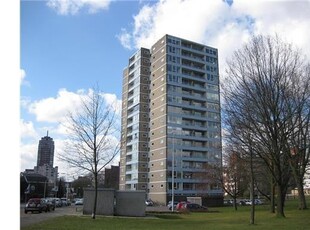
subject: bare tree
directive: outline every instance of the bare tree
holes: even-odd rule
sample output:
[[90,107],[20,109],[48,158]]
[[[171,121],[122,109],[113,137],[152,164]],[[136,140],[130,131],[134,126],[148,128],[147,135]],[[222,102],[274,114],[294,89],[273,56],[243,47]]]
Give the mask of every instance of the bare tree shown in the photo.
[[308,82],[309,75],[305,74],[307,70],[305,62],[301,59],[301,55],[299,51],[294,49],[291,44],[284,43],[277,37],[268,37],[258,36],[252,38],[252,40],[241,49],[235,52],[231,60],[228,61],[227,78],[223,86],[225,118],[229,134],[233,140],[237,140],[249,149],[263,160],[274,180],[276,186],[277,198],[277,215],[285,217],[284,212],[284,203],[289,181],[291,177],[291,169],[292,165],[289,164],[291,157],[291,150],[288,146],[289,141],[293,136],[294,131],[299,129],[297,122],[291,122],[297,119],[292,117],[300,110],[300,101],[288,99],[291,94],[295,92],[294,87],[298,88],[305,96],[310,92],[309,87],[303,82]]
[[307,209],[307,206],[303,187],[304,181],[304,176],[306,172],[309,163],[310,151],[310,119],[310,65],[307,65],[298,75],[291,84],[289,90],[286,95],[286,100],[289,101],[287,109],[288,119],[287,127],[288,133],[288,138],[286,141],[286,147],[285,151],[289,158],[289,164],[291,168],[294,179],[298,190],[299,204],[299,209]]
[[98,173],[108,165],[112,161],[119,151],[119,144],[114,141],[112,136],[116,131],[115,127],[116,117],[115,110],[113,107],[106,104],[98,88],[98,87],[90,91],[88,95],[84,96],[81,96],[81,107],[76,110],[78,111],[69,111],[65,125],[68,132],[68,140],[66,144],[66,148],[64,153],[60,154],[59,158],[73,167],[79,170],[80,174],[84,172],[91,173],[93,177],[95,194],[93,208],[92,217],[94,220],[96,215],[98,180]]
[[234,150],[231,146],[226,148],[226,155],[224,156],[223,171],[222,186],[224,190],[228,195],[232,197],[234,201],[233,205],[236,211],[237,210],[237,206],[236,199],[244,194],[248,187],[249,182],[248,178],[249,178],[247,165],[245,160],[242,157],[240,151]]

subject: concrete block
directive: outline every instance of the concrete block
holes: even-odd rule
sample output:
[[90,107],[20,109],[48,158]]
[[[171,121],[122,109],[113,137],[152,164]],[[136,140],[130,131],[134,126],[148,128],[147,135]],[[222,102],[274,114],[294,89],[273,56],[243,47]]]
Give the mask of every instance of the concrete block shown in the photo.
[[[97,200],[96,215],[114,215],[114,196],[115,190],[113,189],[106,189],[98,188],[97,193]],[[84,191],[84,199],[83,210],[83,214],[90,215],[92,214],[94,202],[95,190],[94,188],[85,188]]]
[[116,201],[115,214],[119,216],[130,216],[141,217],[145,216],[145,212],[146,208],[145,199],[146,195],[145,191],[116,191],[115,194]]

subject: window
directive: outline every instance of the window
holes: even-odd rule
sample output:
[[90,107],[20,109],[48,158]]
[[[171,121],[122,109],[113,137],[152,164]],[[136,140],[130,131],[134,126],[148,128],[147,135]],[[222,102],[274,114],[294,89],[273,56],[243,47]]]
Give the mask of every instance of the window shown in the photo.
[[168,46],[168,53],[180,54],[180,49],[172,46]]
[[169,55],[168,56],[168,61],[175,63],[180,64],[180,58],[175,56]]
[[219,101],[219,94],[217,93],[209,93],[208,91],[207,95],[207,99],[217,101]]
[[168,64],[167,68],[168,70],[168,71],[172,72],[179,73],[181,68],[178,66],[176,66]]
[[181,77],[170,74],[168,74],[168,81],[171,82],[181,82]]

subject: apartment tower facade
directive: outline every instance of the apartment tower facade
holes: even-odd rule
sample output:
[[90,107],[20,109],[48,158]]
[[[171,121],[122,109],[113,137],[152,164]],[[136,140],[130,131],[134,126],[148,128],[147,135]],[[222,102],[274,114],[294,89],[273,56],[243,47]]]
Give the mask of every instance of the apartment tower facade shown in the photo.
[[51,167],[53,167],[54,153],[54,143],[53,138],[49,137],[47,131],[47,136],[41,138],[41,139],[39,142],[38,149],[37,162],[37,166],[43,166],[46,164],[50,166]]
[[[119,189],[146,189],[148,198],[166,204],[173,196],[175,200],[186,200],[186,197],[219,197],[223,195],[219,184],[214,179],[214,171],[211,166],[215,165],[220,166],[222,161],[220,104],[219,87],[218,54],[217,49],[170,35],[166,35],[153,45],[149,51],[149,74],[141,75],[136,78],[148,80],[148,84],[140,86],[140,94],[145,96],[146,104],[140,102],[140,110],[142,105],[148,112],[139,113],[147,120],[146,124],[141,118],[137,124],[144,138],[140,145],[148,147],[136,155],[142,156],[137,160],[138,176],[135,186],[126,186],[134,181],[126,180],[131,165],[129,148],[131,139],[129,134],[123,130],[131,130],[128,124],[130,98],[126,98],[129,93],[130,83],[128,70],[131,65],[126,68],[123,83],[123,99],[122,138],[120,186],[123,178],[123,185]],[[140,68],[144,68],[142,64],[148,64],[143,59],[140,63]],[[142,128],[147,126],[147,132]]]
[[150,52],[148,49],[142,48],[129,59],[128,67],[124,69],[123,76],[122,101],[122,112],[121,145],[120,168],[120,190],[147,190],[148,160],[148,143],[149,121],[149,92],[150,58]]

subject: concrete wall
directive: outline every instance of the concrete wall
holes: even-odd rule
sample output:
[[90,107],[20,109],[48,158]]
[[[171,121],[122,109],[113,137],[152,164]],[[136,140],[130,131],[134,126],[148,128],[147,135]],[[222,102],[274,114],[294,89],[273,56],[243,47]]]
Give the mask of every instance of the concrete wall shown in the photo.
[[[98,188],[97,199],[97,204],[96,215],[109,215],[130,216],[141,217],[145,216],[145,208],[146,210],[145,198],[146,196],[145,191],[117,191],[113,189],[106,189]],[[92,215],[93,207],[95,191],[94,188],[84,188],[84,195],[83,214],[88,215]]]
[[[97,203],[96,214],[99,215],[114,215],[114,196],[115,190],[113,189],[106,189],[98,188],[97,199]],[[83,214],[92,214],[93,208],[95,191],[94,188],[84,188],[84,195],[83,210]]]
[[132,216],[141,217],[145,216],[145,211],[146,207],[145,200],[145,191],[117,191],[115,192],[116,204],[115,211],[115,215],[122,216]]

